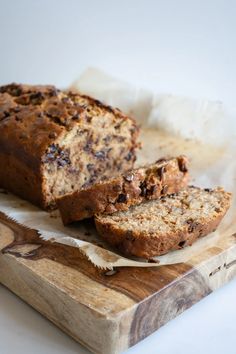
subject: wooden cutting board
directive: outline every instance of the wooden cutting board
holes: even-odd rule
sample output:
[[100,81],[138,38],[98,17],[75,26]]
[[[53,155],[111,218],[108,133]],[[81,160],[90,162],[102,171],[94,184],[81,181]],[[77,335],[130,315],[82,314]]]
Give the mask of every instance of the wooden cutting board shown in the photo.
[[[122,352],[147,336],[210,293],[231,279],[236,275],[236,235],[231,235],[219,246],[210,248],[187,263],[155,268],[121,268],[114,272],[110,271],[98,270],[80,254],[78,250],[68,246],[60,245],[50,245],[39,240],[36,231],[26,229],[6,218],[1,213],[0,218],[0,248],[11,253],[0,253],[0,282],[15,293],[72,337],[95,353],[104,354],[114,354]],[[19,245],[26,237],[31,243]],[[19,241],[5,249],[14,239]]]
[[[95,353],[104,354],[113,354],[120,353],[138,342],[187,309],[207,295],[231,279],[236,275],[236,234],[232,233],[216,239],[215,243],[207,244],[203,251],[196,253],[187,263],[151,268],[119,268],[113,272],[96,269],[76,248],[68,246],[48,243],[39,239],[36,231],[27,229],[15,223],[0,213],[0,282],[15,293],[72,337]],[[152,142],[151,149],[157,158],[168,153],[166,146],[176,154],[187,149],[185,146],[178,144],[174,146],[156,139],[156,137],[146,134],[147,141]],[[199,157],[202,162],[203,151],[199,148],[195,153],[194,162]],[[144,162],[150,154],[150,149],[144,148],[142,156]],[[204,171],[209,164],[206,159],[201,167]]]

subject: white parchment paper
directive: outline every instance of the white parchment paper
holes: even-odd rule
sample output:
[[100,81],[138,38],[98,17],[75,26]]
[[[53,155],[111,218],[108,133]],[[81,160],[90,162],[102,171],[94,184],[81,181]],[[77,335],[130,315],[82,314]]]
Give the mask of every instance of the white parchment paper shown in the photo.
[[71,88],[85,93],[94,96],[108,104],[118,107],[128,114],[133,115],[142,125],[151,126],[161,129],[169,134],[185,138],[196,139],[203,142],[218,145],[224,144],[226,139],[235,140],[236,136],[236,110],[230,110],[220,101],[208,100],[204,98],[193,98],[185,96],[176,95],[171,92],[164,93],[159,91],[157,81],[157,87],[155,93],[141,87],[133,86],[126,82],[119,80],[112,76],[96,68],[89,68],[72,84]]

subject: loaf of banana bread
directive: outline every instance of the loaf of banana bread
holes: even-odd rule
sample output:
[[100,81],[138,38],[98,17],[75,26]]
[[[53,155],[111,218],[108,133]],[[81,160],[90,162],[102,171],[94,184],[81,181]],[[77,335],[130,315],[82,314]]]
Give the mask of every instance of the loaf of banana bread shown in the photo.
[[58,207],[65,225],[69,223],[91,217],[96,214],[102,213],[107,214],[123,210],[127,210],[130,206],[139,204],[146,200],[156,199],[163,195],[176,193],[187,185],[189,179],[188,168],[188,159],[184,156],[179,156],[175,158],[163,158],[149,165],[131,170],[118,176],[96,183],[81,190],[63,196],[57,200]]
[[63,92],[52,86],[36,86],[11,84],[0,87],[0,186],[45,209],[55,207],[55,199],[74,190],[79,190],[95,182],[117,174],[132,168],[135,158],[135,151],[138,146],[137,138],[139,130],[134,120],[124,114],[119,110],[103,104],[99,101],[87,96],[71,92]]

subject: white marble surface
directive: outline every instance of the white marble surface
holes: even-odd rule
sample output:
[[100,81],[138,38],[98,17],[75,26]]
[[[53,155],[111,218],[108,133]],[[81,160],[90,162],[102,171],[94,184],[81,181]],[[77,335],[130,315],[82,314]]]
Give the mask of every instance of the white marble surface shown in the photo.
[[[122,0],[115,2],[104,0],[42,0],[34,1],[30,0],[12,1],[0,0],[0,85],[11,82],[52,83],[65,88],[88,66],[95,66],[130,82],[159,92],[181,94],[195,97],[222,100],[231,109],[235,109],[236,75],[236,43],[235,39],[236,27],[236,2],[232,0],[164,0]],[[199,303],[127,352],[138,354],[144,353],[155,354],[196,354],[200,353],[217,354],[236,354],[235,322],[236,314],[235,300],[236,294],[236,279]],[[5,288],[0,285],[0,354],[67,354],[71,353],[86,354],[86,350],[72,340]]]

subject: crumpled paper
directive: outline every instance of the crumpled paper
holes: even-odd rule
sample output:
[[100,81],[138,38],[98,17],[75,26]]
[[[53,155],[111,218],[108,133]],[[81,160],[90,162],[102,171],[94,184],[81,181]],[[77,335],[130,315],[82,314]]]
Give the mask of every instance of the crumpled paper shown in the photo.
[[[219,144],[207,144],[171,135],[154,128],[148,128],[148,122],[146,122],[142,130],[141,139],[143,143],[143,149],[139,152],[137,163],[138,165],[152,162],[163,156],[176,156],[179,154],[184,154],[188,156],[191,162],[190,173],[192,177],[191,183],[203,187],[210,187],[222,186],[228,191],[233,193],[233,197],[232,206],[226,216],[221,223],[217,231],[199,240],[189,247],[176,251],[170,252],[165,255],[153,258],[156,263],[149,263],[145,260],[141,259],[131,259],[121,256],[104,241],[99,238],[94,227],[87,222],[80,222],[72,226],[64,227],[57,210],[50,214],[37,208],[29,203],[9,194],[0,193],[0,212],[2,212],[11,219],[31,229],[37,230],[41,238],[48,241],[60,243],[79,248],[96,267],[107,269],[124,266],[137,267],[153,267],[164,265],[186,262],[211,247],[220,243],[228,236],[236,232],[236,160],[234,156],[235,146],[234,141],[229,139],[219,146]],[[143,104],[131,97],[130,102],[134,99],[136,107]],[[129,94],[132,95],[131,88]],[[191,121],[187,124],[193,124]],[[185,104],[183,100],[182,105]]]
[[202,98],[197,99],[189,97],[160,92],[158,88],[158,82],[155,92],[135,86],[133,86],[126,82],[119,80],[112,76],[96,68],[89,68],[82,73],[77,81],[72,84],[71,88],[80,91],[98,98],[106,103],[119,108],[129,115],[133,115],[141,124],[155,127],[173,135],[180,136],[184,138],[196,139],[203,142],[218,145],[224,144],[225,139],[232,140],[236,138],[236,124],[235,120],[236,110],[228,110],[226,106],[220,101],[209,100]]

